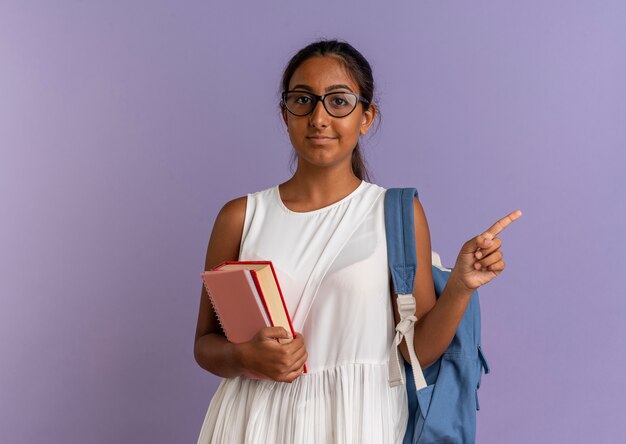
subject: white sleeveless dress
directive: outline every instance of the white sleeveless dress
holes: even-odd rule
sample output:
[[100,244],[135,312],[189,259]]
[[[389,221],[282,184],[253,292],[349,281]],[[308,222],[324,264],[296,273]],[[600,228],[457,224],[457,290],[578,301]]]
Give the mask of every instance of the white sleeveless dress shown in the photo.
[[293,212],[283,205],[277,186],[248,195],[239,260],[272,260],[295,330],[302,333],[308,354],[307,372],[290,384],[266,380],[253,380],[242,376],[222,380],[209,406],[197,444],[220,443],[282,444],[287,443],[370,443],[374,444],[401,443],[408,419],[406,391],[403,385],[391,388],[388,383],[388,359],[395,326],[390,296],[384,223],[384,188],[364,181],[352,193],[334,204],[310,212]]

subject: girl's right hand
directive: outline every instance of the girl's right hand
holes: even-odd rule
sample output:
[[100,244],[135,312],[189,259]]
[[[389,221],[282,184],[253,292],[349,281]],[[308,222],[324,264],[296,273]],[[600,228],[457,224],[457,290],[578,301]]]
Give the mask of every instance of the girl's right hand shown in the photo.
[[523,214],[520,210],[517,210],[499,220],[483,233],[471,239],[464,244],[458,256],[449,281],[456,278],[463,286],[471,292],[481,286],[487,283],[496,277],[504,270],[505,266],[501,250],[502,240],[496,236]]
[[276,339],[290,339],[293,335],[281,327],[266,327],[261,329],[250,341],[239,344],[237,348],[240,354],[240,361],[246,370],[264,375],[273,380],[283,382],[291,382],[303,373],[303,367],[308,357],[302,335],[297,333],[291,342],[281,344]]

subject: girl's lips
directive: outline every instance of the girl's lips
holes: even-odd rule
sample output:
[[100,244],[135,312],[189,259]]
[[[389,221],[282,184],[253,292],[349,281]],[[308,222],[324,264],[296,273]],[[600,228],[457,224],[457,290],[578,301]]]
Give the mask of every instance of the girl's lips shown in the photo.
[[325,144],[330,142],[334,140],[336,138],[324,137],[307,137],[308,140],[312,142],[310,143],[317,144]]

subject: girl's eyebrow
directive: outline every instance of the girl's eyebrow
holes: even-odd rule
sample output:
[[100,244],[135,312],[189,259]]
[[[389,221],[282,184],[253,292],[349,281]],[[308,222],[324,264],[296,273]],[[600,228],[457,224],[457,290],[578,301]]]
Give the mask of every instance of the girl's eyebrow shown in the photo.
[[[335,84],[325,89],[326,92],[331,91],[337,89],[346,89],[352,92],[353,92],[351,88],[349,86],[342,84]],[[294,86],[293,85],[292,89],[302,89],[307,90],[313,92],[313,90],[310,86],[303,84],[298,84]]]

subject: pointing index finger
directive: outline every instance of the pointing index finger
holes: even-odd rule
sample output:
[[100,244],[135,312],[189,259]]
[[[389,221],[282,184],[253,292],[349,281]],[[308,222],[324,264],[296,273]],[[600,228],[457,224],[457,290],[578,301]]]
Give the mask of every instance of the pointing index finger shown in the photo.
[[[506,216],[502,218],[495,223],[489,228],[485,232],[484,234],[486,238],[490,238],[492,239],[496,236],[515,220],[519,218],[522,214],[521,210],[515,210]],[[491,237],[488,236],[491,235]]]

